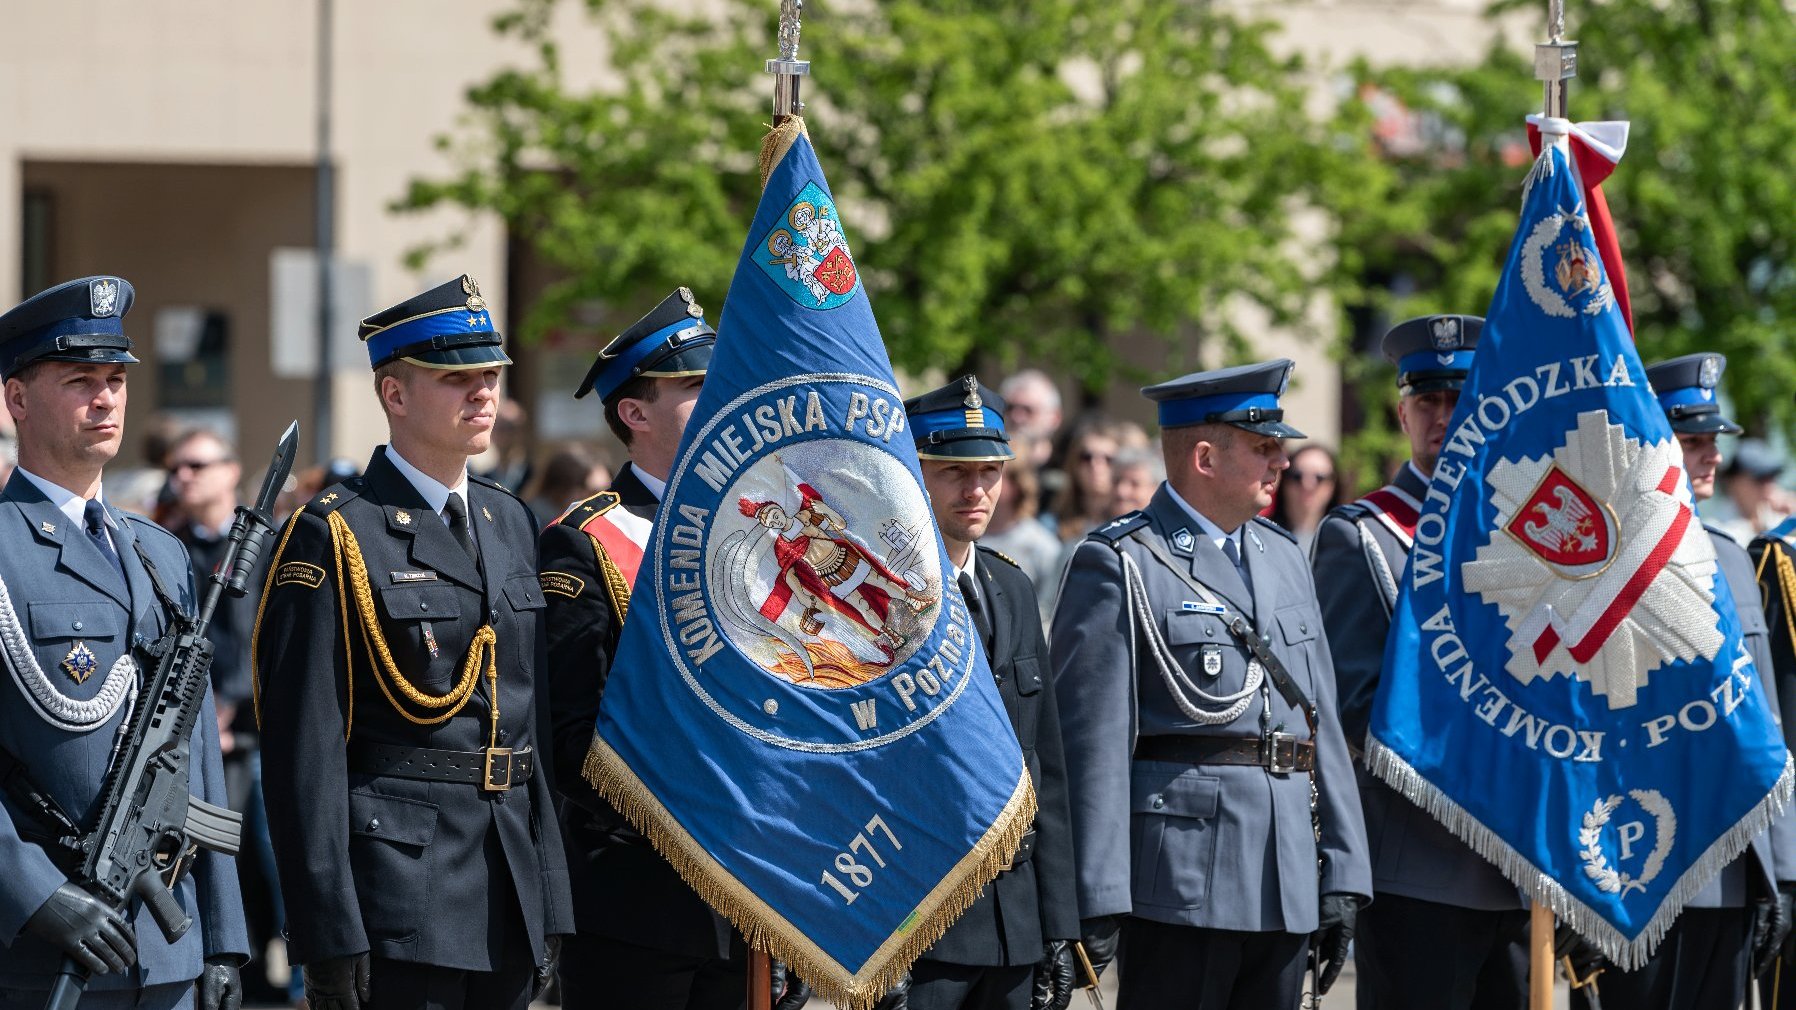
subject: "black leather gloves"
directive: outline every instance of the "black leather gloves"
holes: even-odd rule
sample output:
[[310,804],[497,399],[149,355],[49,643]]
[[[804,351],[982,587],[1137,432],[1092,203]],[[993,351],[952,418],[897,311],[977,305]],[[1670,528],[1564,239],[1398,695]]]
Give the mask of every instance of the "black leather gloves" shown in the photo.
[[543,960],[536,965],[532,994],[532,1001],[540,1001],[552,985],[555,979],[561,951],[562,937],[557,935],[550,935],[545,938],[545,952]]
[[1076,986],[1076,976],[1073,953],[1069,941],[1053,940],[1046,943],[1042,960],[1035,965],[1030,1010],[1066,1010]]
[[134,929],[126,919],[77,885],[66,883],[58,888],[26,922],[24,932],[42,938],[59,948],[90,974],[101,975],[110,972],[123,972],[137,961]]
[[1561,921],[1555,926],[1554,953],[1556,961],[1567,962],[1571,977],[1567,980],[1575,988],[1581,988],[1608,967],[1608,963],[1600,951]]
[[1759,901],[1755,906],[1751,937],[1752,967],[1754,976],[1762,974],[1773,964],[1778,952],[1790,934],[1793,918],[1793,906],[1796,902],[1796,889],[1787,884],[1780,885],[1775,895]]
[[363,953],[346,957],[325,959],[304,965],[304,987],[310,1010],[360,1010],[371,998],[369,954]]
[[908,971],[905,976],[875,1004],[874,1010],[908,1010],[908,997],[911,986],[911,978]]
[[1112,915],[1083,919],[1080,925],[1082,942],[1094,972],[1101,974],[1114,960],[1119,946],[1122,916]]
[[239,965],[237,956],[207,958],[196,985],[197,991],[196,1010],[240,1010],[242,999],[242,987],[239,974]]
[[771,980],[770,991],[773,999],[772,1010],[798,1010],[805,1005],[812,995],[812,989],[782,962],[775,960],[770,965]]
[[1324,893],[1320,899],[1319,929],[1312,935],[1311,943],[1316,946],[1320,961],[1316,986],[1318,995],[1326,994],[1335,982],[1344,966],[1353,937],[1360,900],[1358,896],[1342,893]]

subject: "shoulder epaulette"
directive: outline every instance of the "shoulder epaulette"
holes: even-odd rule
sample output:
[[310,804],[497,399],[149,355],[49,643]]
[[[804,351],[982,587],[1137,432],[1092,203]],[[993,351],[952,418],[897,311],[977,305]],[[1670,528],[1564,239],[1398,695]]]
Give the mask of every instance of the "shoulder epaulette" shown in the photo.
[[1145,512],[1138,510],[1112,520],[1087,533],[1088,537],[1113,545],[1135,531],[1144,527],[1150,522]]
[[320,517],[327,516],[358,496],[366,485],[361,477],[353,477],[326,488],[305,503],[306,511]]
[[982,545],[976,545],[981,552],[994,557],[1012,566],[1021,570],[1020,564],[1015,560],[1002,552],[990,547]]
[[1261,525],[1279,534],[1293,543],[1298,542],[1295,534],[1270,518],[1263,516],[1256,516],[1255,521]]
[[470,472],[468,476],[470,481],[499,491],[515,499],[521,500],[515,492],[495,480]]
[[162,526],[147,517],[134,513],[120,511],[124,518],[142,529],[153,531],[180,545],[179,538]]
[[1773,527],[1760,534],[1756,539],[1761,539],[1781,542],[1787,547],[1796,548],[1796,514],[1785,519]]
[[594,517],[605,514],[620,503],[621,499],[617,492],[608,490],[574,503],[557,519],[557,523],[579,530]]
[[1370,512],[1368,505],[1363,498],[1355,501],[1335,506],[1326,513],[1324,518],[1333,517],[1338,517],[1355,522],[1368,516]]

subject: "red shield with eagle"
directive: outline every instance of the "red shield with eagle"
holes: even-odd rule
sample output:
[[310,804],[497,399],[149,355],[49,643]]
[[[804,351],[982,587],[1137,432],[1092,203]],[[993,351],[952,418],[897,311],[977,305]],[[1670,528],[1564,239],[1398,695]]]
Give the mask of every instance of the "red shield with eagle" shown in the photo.
[[1528,499],[1513,515],[1504,529],[1542,559],[1555,566],[1574,570],[1573,575],[1594,574],[1611,559],[1616,545],[1614,522],[1607,508],[1555,463]]

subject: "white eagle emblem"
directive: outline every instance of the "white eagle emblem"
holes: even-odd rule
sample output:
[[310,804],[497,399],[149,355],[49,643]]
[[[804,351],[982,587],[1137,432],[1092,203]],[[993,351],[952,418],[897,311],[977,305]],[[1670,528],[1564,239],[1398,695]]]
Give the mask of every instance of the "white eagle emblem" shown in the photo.
[[1564,444],[1543,457],[1497,461],[1487,481],[1498,527],[1461,570],[1463,587],[1499,609],[1510,632],[1507,672],[1524,683],[1562,675],[1588,682],[1612,710],[1632,707],[1654,669],[1680,661],[1714,658],[1725,641],[1714,620],[1713,589],[1718,567],[1712,543],[1695,514],[1676,441],[1643,444],[1609,421],[1607,410],[1582,412]]
[[90,313],[93,317],[100,318],[108,317],[114,314],[117,308],[119,287],[117,282],[110,278],[101,278],[90,283]]
[[1450,351],[1459,349],[1460,323],[1456,317],[1445,316],[1435,319],[1431,325],[1431,336],[1434,349],[1438,351]]

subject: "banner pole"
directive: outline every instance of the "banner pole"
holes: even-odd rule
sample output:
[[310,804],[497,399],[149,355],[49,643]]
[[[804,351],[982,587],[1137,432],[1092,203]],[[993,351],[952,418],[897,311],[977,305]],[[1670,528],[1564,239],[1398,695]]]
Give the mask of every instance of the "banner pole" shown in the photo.
[[1529,1010],[1553,1010],[1554,959],[1554,918],[1550,909],[1540,904],[1534,904],[1531,909],[1530,934]]
[[767,953],[751,949],[748,954],[748,993],[747,1010],[771,1010],[772,1004],[770,975],[771,971],[771,958]]

